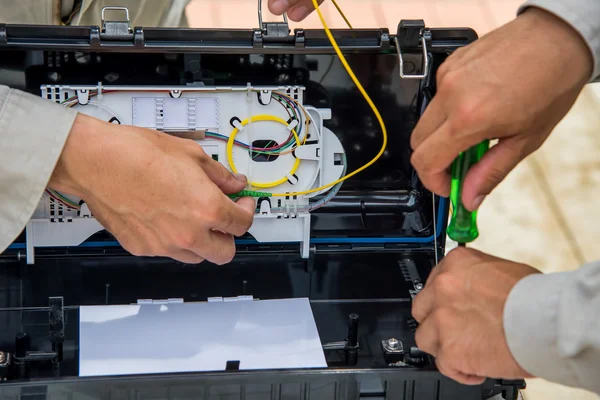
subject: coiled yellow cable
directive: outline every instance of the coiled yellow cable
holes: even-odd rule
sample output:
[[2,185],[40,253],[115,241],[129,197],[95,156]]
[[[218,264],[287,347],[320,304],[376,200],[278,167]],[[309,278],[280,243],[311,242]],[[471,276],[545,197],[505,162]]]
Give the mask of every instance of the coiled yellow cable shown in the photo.
[[[233,148],[235,143],[235,139],[240,129],[235,128],[230,135],[227,144],[226,153],[230,167],[234,173],[238,172],[233,159]],[[246,119],[241,122],[242,127],[251,123],[265,121],[269,121],[279,123],[288,126],[288,123],[279,117],[268,115],[256,115],[250,119]],[[276,181],[263,183],[257,182],[249,182],[250,186],[258,188],[270,188],[278,186],[288,181],[287,175]],[[299,167],[301,161],[300,159],[296,159],[292,168],[289,174],[290,176],[295,174]],[[297,146],[301,146],[301,142],[294,128],[292,131]]]
[[387,147],[388,139],[386,127],[382,117],[379,111],[357,78],[338,45],[329,28],[319,7],[317,0],[312,0],[314,6],[329,40],[344,67],[352,80],[369,105],[381,126],[383,139],[382,147],[378,154],[369,162],[356,170],[335,181],[321,187],[309,190],[298,192],[273,194],[274,197],[299,196],[318,192],[331,187],[352,177],[363,171],[372,165],[381,158]]

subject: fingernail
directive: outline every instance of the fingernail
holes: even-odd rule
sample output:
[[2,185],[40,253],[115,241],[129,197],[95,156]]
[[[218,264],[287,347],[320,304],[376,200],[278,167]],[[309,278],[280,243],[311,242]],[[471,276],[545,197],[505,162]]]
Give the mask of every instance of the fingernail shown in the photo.
[[478,209],[485,199],[485,196],[482,195],[475,198],[473,206],[474,206],[474,210],[478,210]]
[[287,0],[274,0],[271,4],[270,8],[272,13],[277,14],[282,14],[288,10],[289,6],[289,1]]
[[235,179],[241,182],[246,183],[247,181],[247,179],[245,175],[239,173],[235,173],[234,176]]
[[289,18],[295,21],[299,21],[304,19],[305,18],[310,14],[311,10],[309,7],[303,5],[295,8],[288,14]]

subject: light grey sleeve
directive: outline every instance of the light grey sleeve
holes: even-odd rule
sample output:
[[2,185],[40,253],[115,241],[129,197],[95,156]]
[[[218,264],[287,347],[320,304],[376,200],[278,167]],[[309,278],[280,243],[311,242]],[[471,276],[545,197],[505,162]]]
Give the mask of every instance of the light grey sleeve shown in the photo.
[[517,284],[510,293],[504,312],[504,328],[509,347],[517,362],[529,373],[561,384],[583,388],[600,394],[600,261],[583,267],[576,271],[543,275],[539,274],[528,276]]
[[592,81],[600,79],[600,0],[529,0],[519,8],[519,14],[532,5],[545,10],[553,14],[562,19],[575,29],[583,38],[586,42],[594,58],[594,71],[590,80]]
[[0,85],[0,253],[4,251],[21,232],[33,213],[52,174],[77,114],[74,110],[66,108],[39,97]]

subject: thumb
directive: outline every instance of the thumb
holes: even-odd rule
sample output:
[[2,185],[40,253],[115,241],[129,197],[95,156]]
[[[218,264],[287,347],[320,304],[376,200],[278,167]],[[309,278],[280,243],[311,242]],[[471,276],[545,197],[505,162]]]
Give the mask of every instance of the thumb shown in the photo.
[[243,190],[247,184],[247,178],[241,174],[234,174],[227,170],[223,165],[209,157],[205,157],[202,162],[201,165],[204,171],[211,180],[226,194],[232,194]]
[[479,162],[474,165],[467,174],[463,187],[462,194],[462,199],[463,203],[467,209],[472,211],[477,210],[484,200],[486,196],[490,194],[495,187],[502,182],[509,172],[513,170],[519,162],[523,160],[528,154],[525,150],[525,146],[522,140],[515,138],[508,138],[506,139],[501,139],[499,143],[491,148],[482,158]]

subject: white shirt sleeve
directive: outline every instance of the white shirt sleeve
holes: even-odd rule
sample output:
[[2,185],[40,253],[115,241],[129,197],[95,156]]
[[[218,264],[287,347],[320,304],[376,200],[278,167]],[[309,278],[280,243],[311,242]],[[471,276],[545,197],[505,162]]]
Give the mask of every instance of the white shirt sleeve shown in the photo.
[[561,384],[583,388],[600,394],[600,261],[583,267],[576,271],[543,275],[539,274],[528,276],[517,284],[510,293],[504,312],[504,327],[508,345],[517,362],[529,373]]
[[545,10],[555,15],[565,21],[580,34],[587,44],[594,58],[594,69],[591,80],[600,79],[600,0],[529,0],[519,8],[519,13],[523,12],[529,7],[534,6]]
[[73,110],[24,92],[0,85],[0,254],[10,245],[23,230],[34,211],[53,172],[55,166],[60,156],[77,113]]

